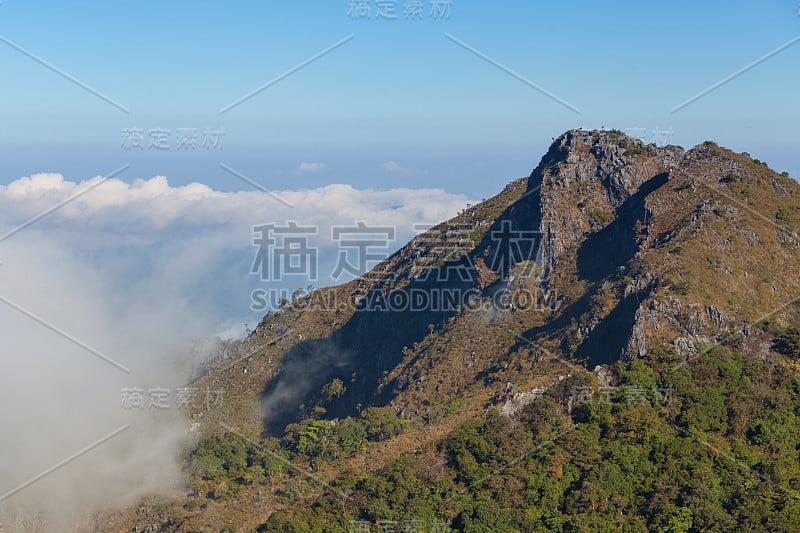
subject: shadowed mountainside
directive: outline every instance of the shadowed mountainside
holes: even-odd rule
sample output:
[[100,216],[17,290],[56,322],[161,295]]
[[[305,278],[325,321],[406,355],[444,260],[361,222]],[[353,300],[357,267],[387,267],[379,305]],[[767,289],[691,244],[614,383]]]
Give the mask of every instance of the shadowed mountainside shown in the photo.
[[[457,530],[476,531],[487,515],[477,485],[483,463],[495,465],[516,445],[565,424],[580,427],[585,442],[604,441],[634,422],[617,414],[575,409],[567,385],[596,388],[613,384],[700,383],[678,406],[642,415],[653,428],[654,421],[686,431],[717,431],[690,402],[716,394],[705,354],[746,362],[751,374],[738,385],[743,391],[763,381],[759,363],[776,377],[791,366],[770,348],[773,342],[795,348],[780,335],[799,322],[792,301],[800,294],[800,187],[786,175],[779,175],[761,163],[708,142],[689,149],[646,145],[617,131],[570,130],[556,139],[529,177],[514,181],[498,194],[421,235],[362,277],[344,285],[317,290],[264,317],[252,335],[198,381],[198,385],[225,389],[226,406],[203,412],[200,432],[204,439],[238,439],[231,428],[317,478],[355,495],[353,502],[338,501],[327,487],[301,485],[291,476],[252,474],[192,474],[192,509],[184,512],[167,502],[157,518],[120,519],[121,523],[158,524],[162,531],[193,531],[206,524],[219,528],[231,514],[247,529],[280,530],[293,521],[311,520],[304,511],[312,507],[331,531],[345,531],[341,516],[381,519],[369,502],[380,501],[385,514],[404,516],[381,498],[383,487],[403,485],[398,473],[411,463],[420,484],[406,491],[429,495],[416,505],[433,505]],[[676,509],[692,499],[669,496],[678,488],[650,487],[647,494],[628,495],[612,504],[587,495],[611,473],[592,470],[615,462],[595,450],[581,459],[581,469],[558,458],[570,450],[567,446],[544,459],[548,479],[571,476],[591,510],[622,508],[632,517],[652,513],[644,527],[667,527],[670,517],[628,504],[643,498],[667,498]],[[480,427],[490,431],[529,431],[526,437],[495,437],[504,446],[453,447]],[[757,409],[729,398],[737,409],[727,411],[734,442],[757,432],[741,417]],[[474,503],[455,505],[439,491],[450,483],[475,497]],[[519,495],[538,483],[517,472],[503,479]],[[585,509],[570,499],[548,503],[565,517],[582,515]],[[512,519],[517,524],[534,522],[551,531],[538,507]],[[714,524],[713,516],[692,506],[696,524]],[[720,343],[737,350],[735,357],[710,350]],[[244,466],[263,464],[251,446]],[[592,530],[590,517],[574,530]],[[491,490],[510,498],[501,482]],[[731,369],[717,371],[733,385]],[[311,493],[309,503],[290,492]],[[581,472],[601,477],[584,480]]]

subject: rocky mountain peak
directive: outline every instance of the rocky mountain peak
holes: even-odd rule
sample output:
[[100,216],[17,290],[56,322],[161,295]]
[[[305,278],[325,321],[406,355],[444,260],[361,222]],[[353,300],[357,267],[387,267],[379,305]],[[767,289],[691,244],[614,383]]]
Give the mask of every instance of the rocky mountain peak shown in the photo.
[[[529,177],[513,181],[495,196],[464,211],[413,240],[366,275],[344,285],[317,290],[266,316],[250,337],[195,385],[226,390],[226,409],[202,413],[204,428],[235,427],[295,458],[309,457],[308,467],[322,479],[334,480],[333,467],[324,468],[326,453],[336,461],[349,460],[358,476],[399,459],[426,462],[419,472],[441,471],[464,458],[464,447],[441,462],[438,454],[474,431],[476,420],[486,419],[498,427],[534,427],[537,440],[557,417],[587,434],[580,442],[594,442],[622,403],[606,410],[579,405],[572,392],[614,388],[621,382],[652,391],[657,378],[688,388],[700,381],[714,400],[712,415],[697,417],[692,409],[703,395],[674,390],[692,408],[674,417],[671,408],[651,411],[640,435],[652,435],[653,420],[668,416],[664,427],[727,418],[742,431],[737,439],[752,438],[748,420],[769,401],[730,410],[716,392],[722,375],[733,376],[733,359],[751,366],[757,394],[765,394],[789,364],[775,355],[775,332],[790,332],[782,341],[796,373],[800,319],[793,304],[800,293],[800,186],[785,174],[777,174],[761,162],[707,142],[690,149],[647,145],[620,132],[570,130],[556,138]],[[243,480],[243,497],[231,504],[247,517],[262,493]],[[751,387],[750,381],[732,382],[729,399]],[[612,447],[621,435],[634,435],[624,414],[624,431],[609,433]],[[704,353],[721,346],[709,365],[698,364]],[[796,394],[796,376],[785,374],[784,387]],[[559,465],[566,446],[542,472]],[[515,436],[497,450],[512,449],[519,442]],[[220,451],[219,441],[210,440],[208,453]],[[207,494],[206,479],[192,499]],[[360,481],[345,485],[361,490]],[[672,483],[674,469],[664,475]],[[462,234],[457,243],[447,237]]]

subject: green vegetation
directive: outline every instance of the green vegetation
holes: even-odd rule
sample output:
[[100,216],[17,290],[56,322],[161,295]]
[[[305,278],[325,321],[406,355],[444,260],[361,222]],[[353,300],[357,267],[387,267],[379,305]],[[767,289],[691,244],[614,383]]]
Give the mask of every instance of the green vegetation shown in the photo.
[[[800,467],[796,455],[800,436],[800,381],[785,359],[774,354],[768,361],[746,358],[734,347],[718,346],[689,364],[669,348],[655,349],[646,360],[618,363],[613,369],[619,384],[617,398],[609,403],[593,399],[577,405],[570,413],[565,406],[571,391],[590,382],[576,375],[551,388],[545,396],[528,406],[517,423],[493,412],[485,419],[465,422],[428,453],[400,458],[375,474],[347,475],[336,483],[353,493],[346,503],[326,494],[307,512],[300,508],[273,515],[264,531],[346,531],[351,520],[447,520],[455,530],[464,532],[625,531],[689,532],[700,531],[797,531],[800,527]],[[658,401],[631,401],[630,391],[671,391]],[[800,333],[786,333],[786,341],[795,351]]]
[[614,215],[600,208],[596,208],[591,211],[589,216],[593,224],[602,225],[606,225],[614,219]]
[[287,426],[285,436],[281,441],[284,447],[288,450],[313,464],[337,460],[354,456],[365,450],[369,442],[377,442],[389,439],[401,433],[406,425],[405,421],[399,418],[389,408],[369,408],[362,411],[358,418],[349,417],[337,420],[321,420],[309,419]]
[[[339,420],[322,420],[308,419],[300,423],[288,425],[283,439],[266,439],[258,442],[247,440],[241,436],[233,433],[211,436],[201,440],[187,458],[187,472],[193,479],[193,489],[210,499],[228,501],[232,499],[244,488],[256,484],[267,485],[273,478],[282,476],[289,469],[292,462],[307,465],[312,470],[325,463],[336,462],[363,452],[370,442],[379,442],[399,435],[406,427],[406,423],[387,408],[369,408],[364,410],[358,418],[347,418]],[[184,506],[189,512],[198,507],[197,502],[189,502]]]
[[188,459],[188,470],[195,480],[195,489],[206,493],[210,499],[231,500],[243,487],[259,483],[265,483],[268,479],[284,472],[287,464],[286,454],[279,449],[274,439],[261,444],[251,443],[234,434],[228,433],[218,436],[212,436],[201,440]]
[[773,347],[774,350],[792,359],[800,359],[800,329],[792,327],[791,328],[769,322],[767,322],[761,325],[765,330],[769,331],[775,335],[775,341]]
[[676,295],[685,296],[689,293],[690,285],[688,281],[682,278],[679,274],[675,273],[670,273],[666,276],[667,282],[668,280],[670,290],[676,294]]
[[776,224],[780,225],[784,225],[789,224],[791,220],[789,212],[787,208],[782,206],[778,210],[775,216],[775,220]]

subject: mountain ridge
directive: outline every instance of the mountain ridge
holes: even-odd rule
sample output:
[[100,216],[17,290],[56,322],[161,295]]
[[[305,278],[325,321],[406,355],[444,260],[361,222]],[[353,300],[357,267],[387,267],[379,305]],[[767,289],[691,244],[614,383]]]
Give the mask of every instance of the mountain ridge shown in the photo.
[[[778,336],[799,323],[793,303],[800,294],[798,236],[800,216],[800,185],[748,157],[707,142],[690,149],[647,145],[616,130],[570,130],[556,138],[529,177],[510,182],[502,192],[417,237],[361,278],[300,297],[278,312],[267,314],[248,338],[231,351],[243,355],[211,369],[198,383],[228,390],[229,401],[220,410],[203,413],[203,436],[229,434],[226,427],[262,440],[314,472],[324,472],[326,483],[348,485],[347,476],[325,466],[328,451],[312,458],[307,452],[320,434],[356,420],[384,427],[361,448],[330,459],[355,468],[392,468],[393,461],[417,452],[391,446],[412,431],[435,462],[458,426],[504,413],[511,424],[531,424],[532,407],[560,393],[558,417],[576,423],[566,386],[596,388],[622,381],[639,360],[653,368],[691,366],[721,345],[736,347],[745,359],[778,365],[773,346]],[[273,495],[261,499],[246,487],[232,500],[208,497],[206,512],[165,511],[185,516],[167,531],[187,531],[205,519],[221,525],[221,510],[253,504],[257,518],[238,517],[247,524],[267,522],[276,505],[288,509],[279,520],[295,520],[298,510]],[[462,530],[473,531],[465,510],[452,509],[450,520]],[[391,305],[392,300],[410,302],[415,290],[430,297],[425,306]],[[449,304],[432,309],[433,296],[455,293]],[[351,514],[369,507],[366,503],[341,508]],[[195,482],[205,490],[215,485],[213,478]],[[460,231],[456,244],[447,238]],[[502,240],[511,231],[517,240]]]

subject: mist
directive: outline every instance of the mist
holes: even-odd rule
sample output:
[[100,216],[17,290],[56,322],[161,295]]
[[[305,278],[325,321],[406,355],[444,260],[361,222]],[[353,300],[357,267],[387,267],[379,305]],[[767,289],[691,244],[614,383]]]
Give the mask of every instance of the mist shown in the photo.
[[[144,496],[178,494],[184,489],[178,459],[182,448],[192,441],[192,415],[204,409],[202,396],[190,405],[179,405],[179,392],[208,355],[217,337],[244,335],[244,321],[261,318],[250,309],[250,291],[264,282],[249,273],[253,258],[252,225],[293,220],[309,224],[353,223],[357,220],[398,226],[397,247],[413,235],[412,224],[447,219],[465,205],[466,198],[436,190],[357,191],[346,185],[280,193],[293,207],[289,207],[260,192],[221,193],[199,184],[172,188],[163,177],[129,183],[113,179],[20,230],[21,225],[101,178],[73,183],[56,174],[42,174],[18,180],[0,189],[0,238],[0,493],[0,521],[8,531],[67,531],[86,526],[93,513],[132,505]],[[337,256],[328,229],[320,230],[320,265],[331,265]],[[141,406],[130,400],[136,390],[142,393]],[[305,282],[290,280],[285,287],[305,286]]]

